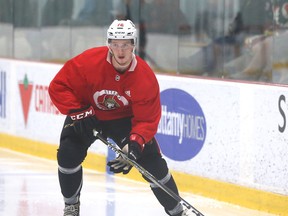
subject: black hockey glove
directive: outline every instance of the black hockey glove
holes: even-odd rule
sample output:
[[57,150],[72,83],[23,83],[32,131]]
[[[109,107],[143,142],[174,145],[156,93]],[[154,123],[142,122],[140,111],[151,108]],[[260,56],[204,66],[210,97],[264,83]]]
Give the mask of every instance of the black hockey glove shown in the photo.
[[110,172],[116,173],[120,173],[122,172],[124,174],[130,173],[129,172],[132,168],[132,166],[125,160],[120,156],[122,155],[120,155],[115,159],[110,161],[106,164],[110,167]]
[[[128,157],[129,158],[136,161],[137,160],[141,157],[142,151],[142,150],[139,144],[135,141],[130,141],[129,138],[125,138],[122,143],[126,143],[122,149],[123,153],[125,153]],[[123,159],[120,154],[116,159],[113,160],[108,162],[107,164],[110,168],[110,172],[119,173],[128,174],[132,167],[125,159]]]
[[95,117],[95,112],[92,106],[90,106],[82,109],[76,110],[72,110],[69,115],[73,121],[73,125],[75,132],[85,141],[83,142],[93,143],[96,139],[96,138],[93,133],[93,129],[96,129],[98,132],[100,129],[100,125],[99,120]]
[[131,136],[123,139],[121,143],[121,146],[123,146],[122,151],[126,153],[129,158],[136,161],[141,157],[142,151],[144,147],[144,145],[140,146],[140,145],[137,141],[133,140],[130,140]]
[[[128,147],[128,157],[133,160],[137,161],[141,156],[142,152],[142,150],[140,146],[140,144],[139,144],[135,141],[129,141],[128,145],[127,143]],[[125,149],[125,146],[124,147]]]

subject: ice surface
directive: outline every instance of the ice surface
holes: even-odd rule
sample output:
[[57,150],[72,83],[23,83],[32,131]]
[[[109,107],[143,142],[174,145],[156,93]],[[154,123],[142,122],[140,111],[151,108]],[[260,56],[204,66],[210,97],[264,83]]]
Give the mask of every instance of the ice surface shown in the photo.
[[[57,172],[57,162],[31,156],[0,148],[0,216],[59,216],[63,215],[63,201],[58,183]],[[166,216],[164,211],[150,190],[148,184],[138,182],[117,176],[113,176],[85,169],[84,172],[84,183],[81,195],[81,215],[86,216],[155,216]],[[181,193],[182,197],[194,206],[206,216],[272,216],[270,214],[254,211],[225,203],[206,198],[185,193]]]

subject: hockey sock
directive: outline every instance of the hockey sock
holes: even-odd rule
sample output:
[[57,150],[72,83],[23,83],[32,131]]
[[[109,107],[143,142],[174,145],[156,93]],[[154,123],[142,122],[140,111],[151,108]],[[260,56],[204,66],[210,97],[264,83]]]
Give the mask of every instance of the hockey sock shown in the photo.
[[[139,164],[143,166],[148,171],[153,175],[163,184],[173,191],[174,193],[178,195],[178,190],[175,182],[172,176],[169,171],[166,161],[160,156],[156,154],[152,155],[150,155],[146,157],[139,160]],[[164,191],[144,176],[142,177],[151,184],[150,185],[150,186],[154,194],[162,206],[165,208],[166,212],[175,211],[175,214],[181,211],[182,211],[181,207],[180,205],[178,210],[178,203],[177,201]]]
[[72,169],[63,168],[59,167],[58,172],[59,181],[61,189],[62,195],[64,196],[64,200],[66,204],[73,204],[79,201],[80,192],[82,187],[82,168],[80,165],[79,167]]

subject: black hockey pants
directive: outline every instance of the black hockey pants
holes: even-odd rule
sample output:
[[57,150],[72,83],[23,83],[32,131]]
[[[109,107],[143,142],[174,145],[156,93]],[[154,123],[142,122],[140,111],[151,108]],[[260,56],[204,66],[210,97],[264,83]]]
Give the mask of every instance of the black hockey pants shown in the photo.
[[[67,117],[64,124],[60,139],[60,144],[57,155],[58,164],[59,168],[58,171],[60,187],[66,203],[71,204],[77,202],[79,198],[82,186],[82,167],[81,165],[87,155],[87,151],[91,144],[92,143],[85,143],[74,131],[70,117]],[[137,162],[178,195],[177,187],[172,176],[169,172],[166,162],[162,157],[160,153],[159,146],[155,138],[146,144],[141,157]],[[102,131],[104,135],[112,139],[122,148],[120,141],[129,135],[131,128],[131,122],[130,118],[101,122]],[[150,184],[151,189],[158,200],[168,214],[173,215],[181,211],[181,206],[170,196],[143,176]]]

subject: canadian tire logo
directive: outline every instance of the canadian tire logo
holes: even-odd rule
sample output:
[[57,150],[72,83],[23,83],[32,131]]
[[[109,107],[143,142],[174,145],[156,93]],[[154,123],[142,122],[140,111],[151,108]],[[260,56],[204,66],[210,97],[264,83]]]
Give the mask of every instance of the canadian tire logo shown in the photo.
[[23,81],[20,81],[18,85],[19,85],[20,94],[24,119],[25,127],[27,124],[29,111],[31,98],[33,86],[33,84],[29,82],[27,75],[26,73]]

